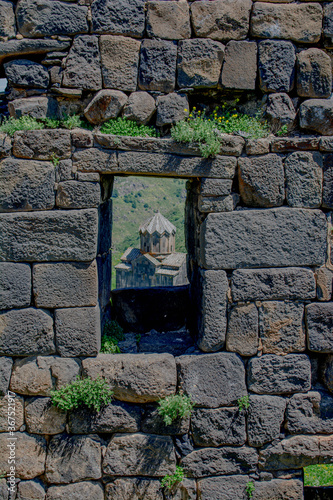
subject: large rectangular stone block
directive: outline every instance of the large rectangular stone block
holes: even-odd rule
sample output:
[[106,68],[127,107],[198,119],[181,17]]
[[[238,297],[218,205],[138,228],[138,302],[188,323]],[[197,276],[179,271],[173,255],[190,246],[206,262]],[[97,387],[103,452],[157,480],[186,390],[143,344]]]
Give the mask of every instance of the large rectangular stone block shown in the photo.
[[113,389],[115,397],[122,401],[143,403],[156,401],[164,397],[174,394],[176,390],[177,378],[175,359],[171,354],[120,354],[116,355],[108,354],[100,354],[95,358],[87,359],[83,361],[83,366],[84,374],[94,379],[103,376]]
[[247,421],[248,442],[250,446],[260,447],[267,443],[279,438],[284,418],[287,400],[277,396],[263,396],[251,395]]
[[57,263],[35,264],[33,268],[33,290],[35,302],[37,307],[54,308],[93,306],[97,305],[97,266],[96,261],[89,263]]
[[79,361],[72,358],[61,358],[57,356],[34,356],[15,361],[10,382],[10,390],[19,394],[34,396],[49,396],[51,390],[65,386],[76,380],[79,375],[80,369],[80,365]]
[[244,445],[246,441],[245,413],[239,411],[238,407],[236,408],[220,408],[214,409],[198,408],[194,409],[191,419],[192,432],[195,445],[202,446],[216,447],[222,445],[228,445],[235,446]]
[[69,130],[30,130],[26,131],[17,131],[14,136],[13,153],[17,158],[25,158],[41,160],[51,160],[55,157],[61,159],[69,158],[71,155],[71,136]]
[[72,209],[90,208],[99,207],[101,196],[101,190],[99,182],[88,182],[86,181],[80,182],[72,180],[61,182],[58,185],[56,200],[56,205],[61,208]]
[[265,448],[260,451],[259,460],[259,468],[266,470],[277,470],[281,469],[285,470],[292,469],[300,469],[307,466],[319,463],[320,451],[319,442],[319,438],[315,436],[301,436],[291,436]]
[[256,300],[310,300],[316,298],[316,283],[314,274],[311,269],[291,267],[287,268],[259,269],[240,269],[236,270],[232,273],[231,288],[233,300],[237,302]]
[[269,481],[257,481],[254,483],[255,487],[255,492],[253,500],[278,500],[282,499],[291,500],[303,500],[303,484],[302,480],[294,479],[273,479]]
[[97,249],[98,221],[98,214],[96,209],[79,210],[9,214],[0,214],[0,233],[3,237],[0,253],[0,261],[61,261],[91,261],[96,257]]
[[115,434],[112,438],[107,448],[103,462],[103,472],[110,475],[119,475],[134,476],[138,475],[145,476],[163,476],[166,474],[171,474],[175,471],[176,461],[175,452],[173,442],[171,436],[158,436],[150,434]]
[[333,396],[323,391],[312,391],[305,394],[296,394],[288,401],[286,416],[286,429],[292,434],[333,434],[333,415],[332,411],[333,405]]
[[6,158],[0,162],[0,212],[40,210],[53,209],[55,202],[55,195],[54,191],[55,183],[55,168],[50,162],[19,160],[12,158]]
[[183,391],[192,398],[196,405],[211,408],[235,405],[238,399],[247,394],[245,379],[245,370],[244,365],[240,357],[233,353],[215,353],[197,356],[195,355],[186,355],[176,358],[178,374],[178,379],[179,389]]
[[210,352],[219,350],[224,346],[226,333],[227,319],[226,315],[227,303],[228,282],[226,273],[223,271],[208,271],[202,270],[200,274],[199,296],[199,303],[198,332],[199,336],[198,345],[203,351]]
[[311,365],[308,356],[301,354],[290,354],[283,356],[268,354],[258,358],[253,358],[249,361],[248,368],[248,386],[249,390],[258,394],[290,394],[298,392],[307,392],[311,386]]
[[116,172],[118,167],[117,158],[117,152],[110,150],[104,150],[96,148],[89,148],[87,149],[77,150],[73,155],[73,167],[79,171],[86,172],[97,172],[108,173]]
[[323,14],[321,5],[318,3],[293,3],[289,4],[256,2],[253,9],[251,21],[251,27],[252,35],[260,38],[289,39],[298,42],[311,43],[318,42],[321,36]]
[[328,353],[333,353],[333,302],[329,302],[325,303],[313,303],[306,306],[306,325],[308,341],[308,347],[310,351]]
[[209,214],[202,225],[200,237],[201,260],[203,267],[210,269],[233,269],[237,268],[299,266],[315,266],[324,264],[326,257],[326,219],[324,214],[318,210],[293,209],[282,207],[282,208],[262,210],[243,210],[227,213]]
[[55,309],[55,319],[56,343],[59,354],[64,357],[91,356],[96,356],[100,349],[101,330],[100,321],[100,311],[98,306],[93,307]]
[[29,265],[25,264],[17,264],[8,262],[4,263],[0,263],[0,309],[8,309],[29,306],[31,301],[31,269]]
[[102,72],[104,87],[126,91],[135,91],[137,87],[138,68],[139,62],[140,41],[127,38],[129,37],[105,35],[100,37],[99,41],[100,45],[101,56]]
[[227,156],[217,156],[216,158],[208,160],[200,157],[188,157],[166,154],[155,154],[139,152],[119,152],[118,157],[119,166],[110,170],[110,173],[135,173],[152,174],[179,177],[210,177],[226,179],[231,179],[235,176],[236,165],[237,161],[235,157]]
[[33,308],[17,309],[0,313],[0,355],[27,356],[37,354],[51,354],[55,352],[53,324],[53,319],[50,313]]
[[16,446],[15,469],[16,477],[22,479],[31,479],[44,474],[47,445],[45,438],[41,436],[36,436],[23,432],[14,433],[14,436],[9,432],[7,433],[0,433],[0,467],[2,471],[8,470],[8,443],[14,438],[16,443],[20,443],[20,445]]
[[1,356],[0,359],[0,396],[6,394],[8,389],[11,376],[13,361],[11,357],[7,357]]
[[209,448],[203,448],[195,450],[182,459],[181,464],[185,471],[186,477],[192,477],[199,478],[207,476],[216,476],[232,474],[239,474],[252,472],[256,469],[258,461],[258,452],[253,448],[245,446],[241,447],[231,447]]

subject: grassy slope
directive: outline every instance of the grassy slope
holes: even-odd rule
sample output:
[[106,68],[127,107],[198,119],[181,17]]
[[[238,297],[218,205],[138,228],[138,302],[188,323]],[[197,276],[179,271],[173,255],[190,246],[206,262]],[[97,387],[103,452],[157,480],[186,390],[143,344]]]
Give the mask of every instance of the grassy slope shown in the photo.
[[[130,177],[116,177],[113,192],[113,238],[112,242],[113,252],[112,262],[113,266],[119,263],[122,253],[130,246],[139,247],[139,226],[146,220],[152,216],[157,209],[176,226],[177,230],[176,237],[176,251],[186,252],[185,246],[184,229],[184,211],[186,195],[185,185],[186,181],[181,179],[176,179],[128,176]],[[115,288],[115,274],[113,271],[112,282],[112,288]]]
[[304,486],[333,486],[333,464],[323,465],[315,465],[304,468]]

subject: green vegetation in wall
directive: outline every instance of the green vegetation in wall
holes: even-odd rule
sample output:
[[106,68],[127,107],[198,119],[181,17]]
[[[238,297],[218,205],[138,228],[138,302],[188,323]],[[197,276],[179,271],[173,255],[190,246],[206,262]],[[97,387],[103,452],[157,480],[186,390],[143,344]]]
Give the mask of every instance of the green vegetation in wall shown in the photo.
[[304,468],[304,486],[311,486],[315,487],[324,486],[333,486],[333,464],[320,464],[318,465],[312,465]]

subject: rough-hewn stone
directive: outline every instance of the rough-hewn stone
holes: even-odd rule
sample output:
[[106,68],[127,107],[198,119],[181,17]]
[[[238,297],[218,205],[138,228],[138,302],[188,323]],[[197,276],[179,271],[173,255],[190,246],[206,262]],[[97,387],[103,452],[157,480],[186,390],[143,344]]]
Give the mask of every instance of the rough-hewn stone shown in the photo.
[[147,124],[152,117],[156,109],[155,100],[149,93],[142,91],[137,91],[139,92],[134,92],[129,96],[128,100],[123,109],[122,115],[126,118],[132,120],[140,124]]
[[63,77],[63,85],[72,88],[79,88],[85,90],[98,90],[102,88],[102,80],[100,64],[100,55],[97,36],[80,35],[76,37],[71,48],[68,56],[66,59]]
[[121,475],[130,476],[134,475],[145,476],[163,476],[167,474],[172,474],[175,470],[176,461],[175,452],[171,436],[158,436],[150,434],[139,434],[115,434],[112,438],[107,448],[103,461],[103,472],[110,475]]
[[54,207],[55,199],[54,193],[55,175],[55,170],[53,165],[48,162],[18,160],[14,158],[5,158],[0,163],[0,212],[37,210],[50,209]]
[[116,171],[118,166],[116,152],[111,150],[107,151],[96,148],[85,149],[76,151],[73,155],[73,165],[78,171],[89,172],[111,172],[114,170]]
[[[294,45],[290,42],[282,41],[267,40],[259,43],[259,58],[258,63],[260,83],[261,90],[265,92],[288,92],[293,89],[295,73],[295,62],[296,58]],[[255,8],[258,4],[258,3],[255,4]]]
[[137,86],[140,43],[139,41],[127,37],[119,36],[102,35],[99,40],[101,55],[102,74],[104,87],[126,91],[135,91]]
[[[33,290],[35,303],[38,307],[53,308],[93,306],[97,305],[97,265],[95,260],[91,263],[55,263],[35,264],[33,268]],[[2,265],[6,264],[0,264],[0,270]],[[19,266],[24,266],[20,263]]]
[[313,303],[306,306],[306,325],[308,341],[308,346],[309,350],[317,352],[333,353],[333,305],[332,301],[327,303]]
[[29,265],[25,264],[19,264],[7,262],[7,263],[0,263],[0,309],[8,309],[29,306],[31,301],[31,269]]
[[28,115],[38,119],[43,119],[47,117],[51,118],[58,114],[58,110],[57,103],[55,99],[51,97],[31,97],[27,98],[21,98],[8,102],[8,109],[11,117],[15,118],[19,118],[25,115]]
[[210,39],[190,39],[179,42],[177,66],[177,80],[179,87],[207,88],[217,86],[220,77],[222,64],[224,56],[224,45]]
[[301,152],[294,152],[286,158],[284,165],[285,166],[286,186],[286,197],[288,205],[294,207],[315,208],[320,207],[322,199],[323,165],[322,157],[320,153]]
[[209,214],[201,228],[201,257],[204,267],[213,268],[235,269],[241,267],[271,267],[321,265],[325,262],[326,240],[326,219],[320,211],[300,209],[282,208],[277,209],[236,211],[228,213]]
[[257,269],[252,270],[248,269],[240,269],[233,272],[232,277],[231,286],[233,301],[239,302],[253,300],[307,300],[314,299],[316,295],[316,286],[314,274],[311,269],[290,267],[289,268]]
[[250,13],[252,5],[249,0],[215,0],[214,2],[200,1],[193,2],[191,6],[191,13],[193,29],[197,37],[206,37],[218,40],[228,41],[229,40],[241,40],[246,38],[248,33],[249,27]]
[[324,45],[328,47],[332,47],[333,45],[333,7],[331,3],[326,3],[328,4],[324,4],[324,10],[323,29],[324,41]]
[[178,372],[179,388],[192,398],[196,405],[211,408],[216,408],[220,406],[230,406],[235,404],[239,398],[246,394],[245,375],[244,366],[240,358],[235,353],[215,353],[198,356],[192,355],[181,356],[176,359]]
[[119,0],[115,2],[112,0],[94,0],[92,3],[92,31],[95,33],[105,33],[119,35],[124,35],[138,38],[142,37],[145,29],[145,2],[142,0]]
[[213,476],[233,474],[239,474],[251,472],[255,470],[258,462],[258,455],[255,449],[244,446],[242,447],[202,448],[194,451],[181,460],[181,464],[187,477],[194,477],[199,478],[207,476]]
[[281,157],[275,154],[269,154],[256,157],[243,158],[239,158],[238,163],[238,174],[240,195],[243,201],[247,206],[260,207],[265,207],[282,206],[284,198],[284,171]]
[[100,483],[88,481],[84,481],[73,484],[54,486],[49,487],[47,491],[47,500],[64,500],[65,498],[73,500],[104,500],[104,493],[103,488]]
[[62,358],[54,356],[38,356],[36,357],[31,357],[16,361],[14,365],[11,379],[10,388],[13,392],[20,394],[35,396],[49,396],[52,389],[58,389],[76,380],[80,370],[80,365],[78,361],[70,358]]
[[36,480],[24,481],[20,481],[17,488],[18,492],[17,498],[21,500],[45,500],[46,491],[44,485],[40,479],[34,479]]
[[189,113],[189,104],[187,96],[183,94],[174,93],[170,93],[164,96],[159,96],[156,101],[157,110],[156,121],[156,125],[160,127],[167,125],[171,125],[175,123],[188,117]]
[[4,158],[10,156],[11,152],[12,144],[12,142],[9,136],[5,134],[1,133],[0,134],[0,158]]
[[212,160],[208,159],[193,157],[194,158],[167,154],[132,152],[119,152],[118,157],[119,167],[114,167],[109,169],[110,173],[135,173],[162,174],[165,176],[208,177],[229,179],[234,177],[236,166],[236,158],[225,156],[218,156]]
[[13,362],[12,358],[3,356],[1,356],[0,359],[0,395],[5,395],[7,392],[9,386],[11,375]]
[[37,354],[50,354],[55,352],[53,324],[53,319],[50,313],[33,308],[27,308],[25,309],[17,309],[0,313],[0,353],[4,355],[27,356]]
[[16,34],[16,24],[15,20],[14,7],[12,2],[5,0],[1,0],[0,5],[0,37],[14,38]]
[[42,39],[37,40],[31,39],[20,39],[16,40],[10,40],[6,42],[2,42],[0,46],[0,62],[4,57],[13,56],[17,56],[22,57],[23,55],[34,54],[41,54],[54,51],[59,51],[67,49],[71,43],[68,39],[64,40]]
[[189,416],[184,418],[176,418],[170,425],[166,425],[164,421],[164,417],[158,413],[158,409],[154,406],[147,406],[145,410],[142,421],[141,429],[144,433],[161,435],[183,435],[189,432],[190,419]]
[[160,480],[154,479],[130,478],[117,478],[115,481],[111,482],[106,485],[106,500],[122,500],[126,498],[153,500],[163,500],[163,495]]
[[333,209],[333,154],[329,154],[324,156],[323,177],[323,190],[322,205],[324,208],[328,208]]
[[[183,329],[172,331],[157,331],[153,329],[141,336],[138,348],[137,347],[137,343],[135,339],[135,334],[128,334],[128,341],[117,343],[122,351],[123,352],[137,352],[137,351],[145,353],[169,353],[175,356],[181,355],[187,352],[189,348],[193,348],[194,341],[189,332],[186,328],[181,328]],[[125,345],[129,346],[129,350],[125,350]],[[123,345],[124,349],[121,349]]]
[[255,42],[243,41],[230,41],[227,45],[225,51],[225,59],[222,70],[221,81],[222,86],[228,88],[246,90],[254,90],[256,85],[257,65],[257,45]]
[[333,288],[333,270],[329,269],[324,266],[316,270],[316,274],[317,296],[318,300],[327,301],[331,300]]
[[189,10],[189,6],[187,2],[169,1],[170,2],[149,1],[147,5],[147,24],[146,29],[148,37],[164,38],[162,39],[175,40],[182,39],[191,37],[191,30]]
[[7,482],[5,478],[1,479],[0,480],[0,493],[2,496],[3,500],[9,500],[9,495],[8,486]]
[[54,484],[65,483],[72,483],[82,480],[99,479],[101,476],[101,445],[98,436],[79,436],[59,435],[51,438],[48,448],[48,452],[45,467],[45,476],[47,481]]
[[94,141],[93,135],[90,131],[82,129],[73,129],[71,132],[71,137],[72,143],[75,148],[88,148],[93,147]]
[[[246,154],[249,155],[259,155],[268,154],[270,151],[270,139],[268,138],[261,138],[257,139],[247,139],[246,144]],[[271,94],[274,95],[276,94]]]
[[238,203],[239,201],[239,195],[235,193],[227,196],[215,196],[207,197],[199,196],[198,205],[199,211],[204,212],[220,212],[233,211]]
[[[0,214],[0,231],[4,236],[2,248],[0,252],[0,260],[25,261],[89,261],[95,258],[97,251],[97,209],[92,209],[79,210],[12,214]],[[31,234],[35,235],[33,240]]]
[[69,415],[69,428],[71,433],[76,434],[102,433],[129,432],[138,432],[140,428],[142,410],[139,406],[126,403],[119,401],[113,401],[99,411],[92,414],[91,410],[84,407],[74,410]]
[[22,59],[18,59],[5,63],[4,66],[6,77],[10,84],[14,86],[23,87],[40,88],[45,89],[48,87],[50,78],[48,70],[42,65],[28,60]]
[[25,158],[39,160],[51,160],[56,157],[59,160],[71,157],[71,141],[70,132],[67,130],[29,130],[27,131],[17,131],[14,136],[13,152],[16,157],[21,158]]
[[61,356],[67,357],[86,356],[96,356],[100,349],[100,338],[101,334],[100,325],[100,311],[98,306],[93,307],[68,308],[60,309],[56,309],[55,314],[55,319],[56,341],[57,349]]
[[257,354],[259,343],[258,331],[259,333],[258,315],[258,311],[255,304],[250,304],[233,306],[229,314],[226,342],[226,350],[237,353],[244,356],[252,356]]
[[97,182],[80,182],[69,180],[71,181],[59,182],[56,199],[56,205],[61,208],[71,209],[82,208],[88,208],[99,207],[101,196],[100,184]]
[[305,350],[306,345],[304,328],[303,323],[304,306],[302,303],[270,301],[268,302],[262,302],[259,307],[259,328],[263,351],[264,354],[285,354],[293,352],[301,352]]
[[169,490],[165,492],[165,500],[182,500],[184,497],[188,500],[197,500],[197,490],[196,481],[192,479],[184,478],[181,482],[176,484]]
[[249,390],[258,394],[284,394],[300,392],[307,392],[311,386],[311,367],[309,358],[305,355],[301,354],[289,354],[283,357],[271,354],[267,354],[259,358],[251,358],[248,367],[248,384]]
[[0,432],[4,432],[8,431],[10,426],[11,431],[19,431],[20,427],[24,425],[24,398],[20,396],[8,393],[6,397],[0,397]]
[[15,449],[15,469],[16,477],[23,479],[31,479],[44,474],[46,453],[46,441],[44,437],[31,435],[24,432],[9,434],[11,433],[0,433],[0,466],[2,471],[8,470],[8,460],[9,450],[8,445],[14,445]]
[[236,475],[238,474],[230,476],[212,477],[203,479],[198,481],[198,491],[200,500],[211,500],[214,498],[219,498],[228,500],[245,498],[247,485],[250,479],[247,475]]
[[302,97],[325,98],[330,97],[332,90],[332,69],[330,56],[322,50],[315,48],[312,48],[299,52],[297,56],[297,94]]
[[139,78],[138,84],[140,89],[145,90],[165,92],[171,92],[175,89],[177,53],[177,45],[172,41],[144,39],[141,45],[140,59]]
[[230,194],[232,187],[232,180],[203,178],[200,183],[199,191],[202,196],[224,196]]
[[36,38],[45,36],[64,35],[74,35],[80,33],[88,33],[87,13],[88,11],[87,7],[54,0],[21,0],[16,11],[16,16],[19,32],[25,37]]
[[45,434],[49,435],[58,434],[65,431],[66,423],[66,414],[67,413],[52,405],[51,398],[41,397],[36,398],[30,398],[26,400],[25,407],[25,419],[28,432],[34,434]]
[[269,481],[259,481],[254,482],[255,489],[253,495],[253,500],[278,500],[282,499],[291,500],[302,500],[303,496],[303,483],[301,480],[293,479],[273,479]]
[[95,125],[102,123],[112,118],[116,118],[120,113],[127,101],[127,96],[122,92],[118,90],[112,90],[106,89],[98,92],[89,104],[84,111],[84,115],[89,122]]
[[319,150],[319,143],[321,139],[319,137],[311,135],[302,135],[297,135],[299,136],[280,138],[274,136],[271,140],[271,148],[272,152],[281,153],[290,152],[294,152],[315,150]]
[[297,469],[318,463],[320,453],[318,437],[312,436],[290,436],[276,444],[270,445],[260,451],[259,460],[259,467],[265,470],[293,469]]
[[247,422],[248,441],[251,446],[260,447],[267,443],[279,438],[284,418],[284,414],[287,401],[281,397],[273,396],[261,396],[251,395]]
[[295,120],[296,116],[296,112],[293,103],[288,94],[282,93],[274,93],[268,95],[267,104],[265,112],[266,117],[270,123],[271,127],[276,131],[280,130],[282,126],[286,126],[291,127]]
[[226,445],[237,446],[245,444],[246,439],[245,416],[244,412],[240,412],[238,408],[223,408],[213,409],[195,408],[191,416],[191,426],[195,445],[200,446],[212,446],[216,447],[222,445]]
[[322,8],[319,3],[291,3],[291,4],[255,2],[251,19],[251,32],[255,37],[264,38],[270,38],[289,39],[297,42],[310,43],[314,43],[318,42],[321,36],[322,24]]
[[101,376],[104,377],[114,390],[114,394],[117,399],[130,402],[138,402],[142,403],[156,401],[161,398],[175,393],[177,379],[175,361],[172,355],[168,354],[120,354],[116,356],[105,354],[100,354],[95,358],[83,360],[83,368],[86,375],[95,379]]
[[296,394],[288,401],[286,416],[286,427],[291,434],[332,434],[333,430],[333,413],[332,409],[333,397],[324,392],[316,392],[312,391],[306,394]]
[[333,99],[308,99],[301,104],[299,111],[300,126],[302,129],[311,130],[320,134],[329,136],[333,135]]

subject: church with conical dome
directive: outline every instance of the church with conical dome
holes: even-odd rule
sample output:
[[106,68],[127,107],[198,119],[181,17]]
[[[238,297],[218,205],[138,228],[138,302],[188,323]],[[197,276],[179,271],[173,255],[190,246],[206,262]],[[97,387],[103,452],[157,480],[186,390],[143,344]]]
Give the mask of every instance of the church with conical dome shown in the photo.
[[152,217],[147,220],[139,227],[140,241],[140,249],[131,247],[126,250],[121,258],[121,262],[115,266],[116,272],[116,288],[167,286],[178,286],[188,284],[187,274],[186,257],[186,253],[175,252],[175,243],[176,227],[158,211]]

